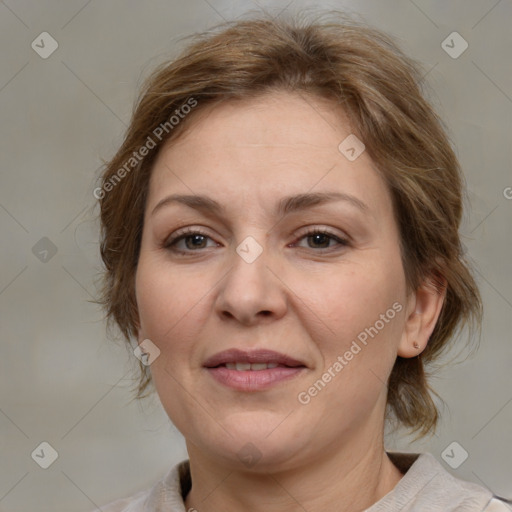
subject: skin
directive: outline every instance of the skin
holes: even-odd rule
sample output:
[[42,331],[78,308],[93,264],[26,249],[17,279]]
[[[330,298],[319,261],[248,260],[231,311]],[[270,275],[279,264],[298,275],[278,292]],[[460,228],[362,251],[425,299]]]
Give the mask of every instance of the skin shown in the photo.
[[[149,339],[162,351],[150,367],[155,386],[166,413],[186,438],[193,484],[185,506],[200,511],[357,511],[366,509],[390,491],[403,476],[384,453],[383,438],[387,380],[397,356],[414,357],[424,349],[436,322],[444,298],[426,285],[411,293],[407,288],[399,248],[399,234],[388,189],[366,151],[351,163],[337,148],[352,131],[342,110],[326,100],[299,93],[272,92],[255,99],[225,102],[203,111],[183,136],[162,148],[152,171],[136,280],[136,295],[140,319],[139,340]],[[209,356],[229,348],[269,348],[303,361],[307,368],[294,378],[259,392],[236,391],[217,382],[202,365]],[[403,307],[306,406],[297,400],[298,393],[307,391],[349,348],[360,332],[371,326],[397,302]],[[352,195],[368,206],[365,211],[346,201],[328,203],[278,217],[273,215],[274,204],[284,195],[334,191]],[[207,195],[226,207],[225,216],[207,214],[174,202],[151,213],[160,200],[173,193]],[[249,235],[263,248],[259,257],[250,264],[238,255],[236,247]],[[185,227],[201,230],[207,237],[195,242],[190,237],[165,248],[170,236]],[[252,467],[244,464],[237,455],[246,443],[253,443],[261,457]],[[345,246],[330,238],[305,236],[308,227],[329,229],[332,234],[349,240]]]

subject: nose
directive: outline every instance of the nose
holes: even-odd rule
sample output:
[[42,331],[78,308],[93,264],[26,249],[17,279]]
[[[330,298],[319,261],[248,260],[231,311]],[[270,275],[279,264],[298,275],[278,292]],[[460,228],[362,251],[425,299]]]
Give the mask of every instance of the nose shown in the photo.
[[[239,252],[234,250],[231,261],[231,266],[224,278],[220,282],[216,299],[216,311],[224,320],[233,319],[246,326],[250,326],[263,322],[269,322],[277,320],[285,314],[287,306],[287,287],[279,275],[283,273],[278,270],[275,258],[270,258],[269,251],[260,244],[258,244],[263,250],[253,261],[250,252],[255,250],[254,243],[247,246],[242,243],[238,247]],[[243,251],[249,248],[249,252]]]

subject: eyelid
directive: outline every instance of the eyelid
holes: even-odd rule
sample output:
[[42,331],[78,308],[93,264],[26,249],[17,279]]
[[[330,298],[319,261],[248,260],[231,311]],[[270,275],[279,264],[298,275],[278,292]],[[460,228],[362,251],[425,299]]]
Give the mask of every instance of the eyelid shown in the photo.
[[[350,246],[352,242],[351,237],[345,233],[341,234],[334,232],[331,227],[320,225],[311,225],[304,228],[299,234],[295,236],[295,241],[287,245],[294,247],[302,240],[308,237],[317,234],[322,234],[327,236],[338,244],[331,247],[317,249],[313,248],[301,247],[303,249],[308,249],[314,252],[321,253],[325,253],[345,247]],[[171,236],[167,237],[161,244],[162,248],[181,254],[192,254],[195,252],[199,253],[209,247],[202,248],[195,250],[188,250],[172,249],[172,246],[191,235],[200,235],[211,240],[218,245],[214,238],[207,233],[202,227],[187,226],[174,232]]]
[[309,250],[315,253],[325,254],[348,247],[352,245],[351,238],[343,233],[343,235],[333,232],[329,227],[313,226],[309,226],[306,231],[298,235],[295,242],[290,245],[295,246],[301,241],[309,236],[313,236],[317,234],[324,235],[337,243],[334,246],[320,249],[308,248],[300,247],[303,249]]
[[166,248],[170,246],[170,245],[187,236],[190,236],[194,234],[198,234],[213,240],[213,237],[211,236],[202,228],[191,226],[189,226],[184,228],[176,230],[176,231],[166,238],[164,240],[162,245]]
[[351,237],[345,232],[338,232],[328,226],[320,225],[311,225],[304,228],[304,231],[301,231],[298,237],[301,238],[309,234],[315,234],[316,232],[320,232],[331,236],[335,238],[341,239],[347,242],[351,241]]
[[[321,225],[310,225],[303,228],[303,231],[300,231],[300,234],[295,236],[303,236],[312,232],[319,231],[325,232],[325,233],[330,235],[348,240],[352,238],[345,232],[339,233],[332,230],[329,226]],[[213,238],[201,227],[187,226],[188,227],[181,228],[172,233],[172,237],[175,241],[176,238],[185,234],[199,234]],[[170,236],[165,239],[166,243],[171,238]]]

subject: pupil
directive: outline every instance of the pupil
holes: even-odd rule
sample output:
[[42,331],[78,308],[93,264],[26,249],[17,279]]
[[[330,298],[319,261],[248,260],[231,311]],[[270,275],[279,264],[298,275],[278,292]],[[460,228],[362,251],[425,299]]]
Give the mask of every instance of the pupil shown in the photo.
[[194,243],[197,241],[201,242],[201,240],[199,239],[203,238],[204,240],[204,236],[202,235],[194,235],[190,237],[189,236],[189,240],[191,239],[193,240],[192,244],[194,247],[198,247],[201,245]]
[[[324,234],[316,234],[311,236],[314,240],[315,245],[318,241],[318,237],[320,237],[320,239],[324,238],[324,242],[327,242],[327,244],[329,240],[328,240],[326,235]],[[319,244],[320,245],[324,245],[326,244],[322,244],[321,240]]]

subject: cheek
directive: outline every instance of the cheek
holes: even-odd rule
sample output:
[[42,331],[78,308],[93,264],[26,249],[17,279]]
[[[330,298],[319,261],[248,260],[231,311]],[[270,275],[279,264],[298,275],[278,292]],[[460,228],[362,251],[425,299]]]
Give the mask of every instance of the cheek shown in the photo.
[[205,327],[212,314],[209,292],[218,278],[212,279],[212,285],[208,284],[208,276],[196,271],[192,274],[177,266],[173,267],[160,256],[156,257],[148,253],[141,255],[136,277],[136,296],[141,326],[140,339],[148,338],[160,349],[160,356],[150,367],[156,383],[159,379],[169,379],[167,371],[180,376],[180,381],[188,380],[191,366],[197,360],[198,340],[205,337]]
[[191,303],[196,303],[200,296],[197,288],[181,276],[179,272],[169,268],[169,264],[159,258],[141,255],[136,276],[136,299],[142,327],[147,336],[152,335],[158,338],[165,337],[166,333],[174,329],[181,318],[185,320],[187,311],[191,308]]
[[[325,397],[352,407],[358,407],[367,400],[374,401],[384,387],[397,355],[397,347],[404,327],[405,299],[405,282],[400,259],[396,255],[367,265],[354,265],[349,269],[340,267],[339,272],[302,281],[303,287],[297,287],[298,293],[308,298],[308,304],[312,312],[311,335],[320,350],[322,360],[315,378],[320,378],[325,371],[336,376]],[[316,321],[319,328],[313,328]]]
[[155,378],[158,374],[160,368],[167,367],[172,360],[171,355],[174,351],[170,341],[174,340],[179,341],[180,337],[176,335],[176,331],[186,323],[186,318],[184,308],[187,300],[183,300],[183,294],[177,293],[179,283],[173,279],[171,286],[171,281],[164,271],[165,267],[155,262],[141,254],[136,276],[136,297],[141,329],[139,333],[139,342],[147,338],[159,348],[160,354],[151,366],[151,373]]
[[136,276],[136,296],[141,326],[140,339],[148,338],[159,348],[160,354],[151,365],[150,370],[155,388],[168,415],[180,430],[186,426],[186,422],[191,420],[189,413],[194,410],[197,415],[197,403],[189,399],[189,394],[182,391],[186,389],[193,389],[193,381],[188,370],[194,347],[193,341],[198,335],[197,315],[200,309],[198,302],[204,294],[190,283],[189,279],[183,277],[183,273],[169,269],[165,262],[142,253],[140,258]]
[[[310,309],[310,317],[319,324],[320,332],[345,341],[354,338],[357,334],[375,323],[394,303],[403,301],[404,295],[404,288],[401,267],[395,268],[390,265],[373,264],[369,265],[352,265],[350,269],[342,265],[337,269],[330,269],[328,273],[319,273],[315,275],[307,274],[295,275],[293,291]],[[387,331],[390,324],[398,322],[390,322],[386,324]]]

